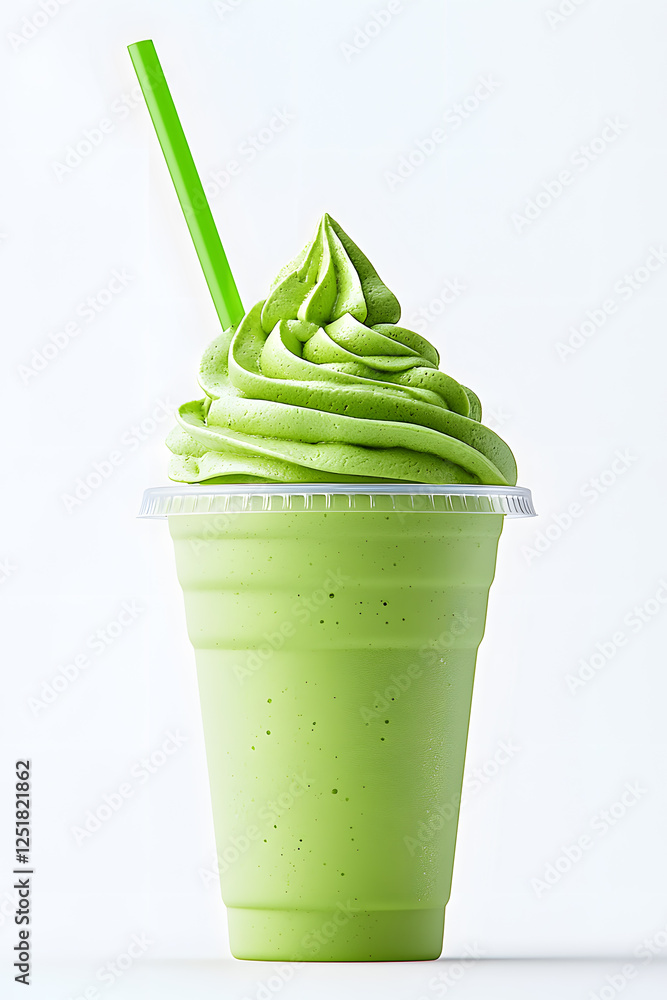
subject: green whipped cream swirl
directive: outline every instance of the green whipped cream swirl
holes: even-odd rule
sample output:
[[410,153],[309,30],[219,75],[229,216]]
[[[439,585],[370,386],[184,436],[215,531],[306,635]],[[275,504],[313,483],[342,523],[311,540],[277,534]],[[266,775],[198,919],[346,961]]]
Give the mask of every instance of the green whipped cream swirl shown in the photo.
[[277,276],[266,299],[249,310],[237,327],[226,330],[205,350],[198,379],[206,397],[179,407],[178,425],[166,440],[172,454],[169,478],[186,483],[226,483],[405,482],[409,483],[515,485],[516,465],[510,449],[495,433],[481,424],[481,408],[477,395],[438,369],[439,354],[425,338],[398,325],[401,306],[360,250],[329,215],[323,215],[313,239]]

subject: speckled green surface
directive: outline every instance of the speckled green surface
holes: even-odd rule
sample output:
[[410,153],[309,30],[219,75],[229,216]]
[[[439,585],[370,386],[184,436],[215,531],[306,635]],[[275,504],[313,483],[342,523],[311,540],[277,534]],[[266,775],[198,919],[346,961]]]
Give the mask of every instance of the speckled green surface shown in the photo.
[[375,512],[303,512],[171,516],[169,520],[185,602],[189,635],[195,645],[223,896],[229,908],[231,947],[237,958],[338,961],[436,958],[441,951],[443,911],[449,895],[476,650],[482,635],[503,515]]

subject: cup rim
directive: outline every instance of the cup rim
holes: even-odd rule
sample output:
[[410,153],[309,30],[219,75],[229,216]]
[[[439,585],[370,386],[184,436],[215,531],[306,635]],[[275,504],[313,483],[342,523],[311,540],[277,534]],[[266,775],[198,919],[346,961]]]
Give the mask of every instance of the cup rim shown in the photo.
[[429,510],[457,513],[499,513],[511,517],[529,517],[536,516],[530,489],[518,486],[494,486],[465,484],[343,483],[245,483],[201,485],[178,484],[148,488],[143,495],[138,517],[160,519],[173,515],[241,512],[248,511],[345,510],[370,510],[374,509],[408,511]]

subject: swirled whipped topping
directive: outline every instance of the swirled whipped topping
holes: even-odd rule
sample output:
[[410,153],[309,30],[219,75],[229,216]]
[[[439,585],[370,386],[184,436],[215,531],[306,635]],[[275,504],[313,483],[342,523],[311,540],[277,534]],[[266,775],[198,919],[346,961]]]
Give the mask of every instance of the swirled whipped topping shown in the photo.
[[278,274],[266,298],[250,308],[237,327],[227,329],[209,345],[202,359],[199,381],[206,397],[180,406],[177,425],[166,441],[172,453],[169,478],[188,483],[404,482],[409,483],[515,485],[516,465],[510,449],[494,432],[481,424],[481,407],[476,394],[440,370],[438,351],[422,336],[398,325],[400,305],[362,252],[330,216],[324,215],[311,242]]

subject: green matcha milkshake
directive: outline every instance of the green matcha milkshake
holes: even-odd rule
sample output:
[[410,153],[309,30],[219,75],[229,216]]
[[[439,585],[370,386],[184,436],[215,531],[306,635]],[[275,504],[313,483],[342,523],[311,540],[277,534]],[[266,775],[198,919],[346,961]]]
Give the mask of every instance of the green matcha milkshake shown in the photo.
[[191,641],[195,647],[223,898],[228,908],[231,950],[237,958],[300,961],[434,960],[441,953],[445,905],[449,897],[475,664],[504,516],[532,514],[529,492],[516,487],[516,465],[507,444],[481,423],[481,407],[474,393],[441,371],[434,346],[398,324],[401,307],[360,250],[328,215],[323,217],[314,238],[275,280],[268,295],[212,343],[204,354],[199,379],[204,398],[180,407],[177,429],[170,434],[171,478],[187,486],[147,492],[144,515],[169,517]]

